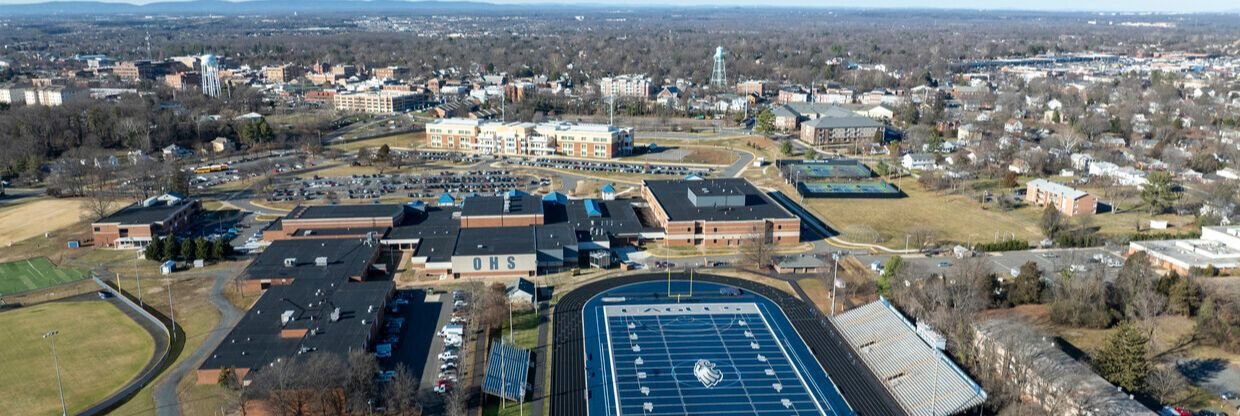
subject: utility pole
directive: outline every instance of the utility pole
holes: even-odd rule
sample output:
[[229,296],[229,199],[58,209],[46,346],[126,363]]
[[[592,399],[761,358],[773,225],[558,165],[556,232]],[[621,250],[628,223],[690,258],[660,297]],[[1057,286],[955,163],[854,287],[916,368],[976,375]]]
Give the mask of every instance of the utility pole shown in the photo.
[[43,336],[43,338],[48,340],[53,358],[53,364],[57,380],[60,403],[62,408],[62,416],[68,416],[67,408],[64,396],[63,386],[60,373],[57,353],[56,353],[54,340],[58,333],[57,329],[46,332]]

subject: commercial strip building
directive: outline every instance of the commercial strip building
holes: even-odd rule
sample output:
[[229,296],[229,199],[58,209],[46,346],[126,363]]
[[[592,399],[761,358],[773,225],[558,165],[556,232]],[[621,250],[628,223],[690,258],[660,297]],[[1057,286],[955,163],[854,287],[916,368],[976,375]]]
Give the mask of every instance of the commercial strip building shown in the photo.
[[942,351],[942,338],[924,326],[914,326],[885,299],[880,300],[848,311],[830,318],[849,345],[897,401],[906,414],[914,416],[926,416],[956,414],[984,403],[988,394],[946,355]]
[[149,198],[121,209],[91,224],[93,241],[96,246],[123,248],[145,248],[153,238],[172,235],[190,223],[193,215],[200,210],[199,202],[178,194],[171,193]]
[[1027,183],[1026,199],[1029,203],[1042,207],[1053,206],[1060,212],[1068,216],[1091,215],[1097,212],[1097,201],[1095,197],[1086,192],[1061,184],[1041,179],[1034,179]]
[[1175,271],[1183,275],[1189,274],[1192,269],[1203,269],[1214,268],[1225,274],[1240,270],[1240,226],[1202,226],[1200,239],[1138,241],[1129,242],[1128,254],[1144,251],[1154,266]]
[[343,93],[334,95],[334,105],[336,110],[342,111],[363,112],[373,114],[390,114],[414,110],[428,103],[425,95],[420,93],[388,90],[370,92]]
[[596,159],[608,159],[632,153],[633,148],[634,129],[598,124],[580,124],[564,122],[534,123],[521,122],[503,123],[461,118],[445,118],[427,124],[427,143],[431,148],[452,150],[478,154],[544,156],[563,156]]
[[669,246],[737,247],[755,241],[778,244],[795,244],[800,242],[800,219],[775,202],[746,179],[740,178],[718,179],[658,180],[644,180],[642,184],[642,194],[664,232],[664,239]]

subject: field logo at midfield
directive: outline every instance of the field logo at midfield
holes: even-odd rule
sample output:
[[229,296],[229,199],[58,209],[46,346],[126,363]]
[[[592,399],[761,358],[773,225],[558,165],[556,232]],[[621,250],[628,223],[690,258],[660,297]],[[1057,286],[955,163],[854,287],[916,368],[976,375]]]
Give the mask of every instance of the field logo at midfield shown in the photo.
[[704,359],[700,359],[695,363],[693,372],[698,381],[702,383],[704,387],[711,388],[717,385],[723,378],[723,373],[717,369],[715,364],[712,362]]

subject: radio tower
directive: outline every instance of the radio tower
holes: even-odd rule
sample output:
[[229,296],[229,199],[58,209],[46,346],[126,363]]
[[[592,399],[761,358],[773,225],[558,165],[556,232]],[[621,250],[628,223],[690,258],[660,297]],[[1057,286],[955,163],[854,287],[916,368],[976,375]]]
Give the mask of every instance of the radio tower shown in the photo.
[[714,65],[711,80],[711,85],[718,88],[726,88],[727,84],[726,74],[725,51],[723,47],[718,46],[714,55]]

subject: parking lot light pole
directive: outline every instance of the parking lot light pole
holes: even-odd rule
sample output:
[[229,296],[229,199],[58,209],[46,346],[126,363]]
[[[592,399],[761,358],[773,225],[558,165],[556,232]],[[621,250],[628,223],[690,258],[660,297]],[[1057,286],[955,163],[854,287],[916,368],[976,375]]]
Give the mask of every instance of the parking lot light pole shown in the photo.
[[68,416],[67,408],[64,396],[63,386],[59,369],[58,358],[55,348],[54,339],[58,334],[58,330],[51,330],[43,334],[43,338],[48,340],[51,350],[53,358],[53,365],[55,372],[57,381],[59,397],[62,410],[62,416]]

